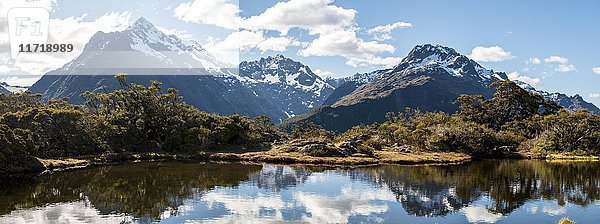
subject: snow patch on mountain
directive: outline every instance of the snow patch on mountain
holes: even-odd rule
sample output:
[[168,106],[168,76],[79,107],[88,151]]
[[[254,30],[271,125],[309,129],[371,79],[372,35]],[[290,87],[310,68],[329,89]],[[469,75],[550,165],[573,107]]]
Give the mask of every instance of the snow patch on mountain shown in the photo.
[[486,84],[499,80],[504,80],[507,78],[500,73],[496,73],[490,69],[486,69],[466,56],[460,54],[453,49],[446,46],[425,44],[416,46],[402,62],[393,69],[397,71],[402,70],[421,70],[435,68],[439,68],[443,69],[450,75],[458,77],[463,77],[466,75],[476,79],[481,83]]
[[254,61],[248,61],[240,63],[240,70],[239,75],[235,76],[237,80],[249,88],[256,89],[260,89],[259,94],[280,104],[285,108],[285,113],[288,117],[292,117],[307,112],[311,109],[321,105],[326,98],[333,92],[334,87],[317,75],[307,66],[281,55],[271,56]]

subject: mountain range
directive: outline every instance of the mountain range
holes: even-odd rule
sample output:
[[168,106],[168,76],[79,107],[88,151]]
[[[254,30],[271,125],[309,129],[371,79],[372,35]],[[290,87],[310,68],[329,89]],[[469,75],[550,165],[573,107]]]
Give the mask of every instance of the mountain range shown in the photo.
[[75,59],[62,67],[45,75],[31,87],[30,91],[42,94],[44,100],[65,97],[69,97],[73,103],[84,103],[80,95],[86,91],[111,91],[121,87],[111,74],[128,73],[128,82],[148,85],[152,79],[162,82],[165,88],[177,88],[187,103],[209,112],[227,115],[235,113],[252,117],[268,115],[276,124],[295,115],[304,113],[320,105],[335,89],[311,71],[309,67],[280,55],[241,63],[238,71],[237,66],[231,66],[217,60],[196,42],[187,42],[173,35],[166,35],[144,18],[140,18],[124,31],[108,33],[99,32],[93,35],[81,54]]
[[[363,125],[385,121],[387,112],[402,112],[407,108],[419,109],[423,111],[441,111],[452,113],[459,109],[453,102],[462,94],[480,94],[487,98],[492,97],[494,90],[488,86],[495,81],[509,79],[505,73],[486,69],[476,62],[450,48],[438,45],[425,44],[414,47],[404,59],[395,67],[363,74],[359,74],[333,82],[328,82],[338,84],[337,88],[325,102],[323,106],[308,113],[285,121],[282,127],[289,127],[294,124],[309,121],[320,125],[329,130],[343,131],[357,125]],[[526,90],[541,95],[545,98],[556,102],[561,106],[573,111],[584,109],[596,114],[600,114],[600,109],[594,105],[585,101],[580,95],[570,96],[560,93],[550,93],[538,90],[523,82],[514,81]]]
[[476,62],[448,47],[425,44],[417,46],[395,67],[362,75],[365,79],[358,79],[344,83],[333,93],[331,98],[326,100],[327,104],[322,107],[307,114],[291,119],[285,123],[294,123],[304,121],[311,121],[331,130],[346,130],[356,125],[367,124],[384,121],[387,112],[400,112],[408,108],[413,108],[425,111],[442,111],[451,113],[459,109],[453,102],[462,94],[481,94],[488,98],[493,95],[494,90],[488,87],[492,82],[508,79],[505,73],[497,72],[484,68]]
[[[74,103],[84,103],[80,95],[86,91],[110,91],[121,88],[112,75],[118,73],[128,73],[127,82],[148,85],[152,79],[162,82],[165,88],[177,88],[187,103],[209,112],[227,115],[235,113],[252,117],[267,115],[275,122],[288,126],[298,122],[311,121],[331,130],[345,130],[355,125],[384,121],[386,113],[403,111],[408,107],[429,111],[442,111],[451,113],[457,110],[454,100],[461,94],[480,94],[490,98],[495,91],[488,86],[493,82],[508,79],[505,73],[487,69],[451,48],[437,45],[419,45],[412,49],[400,63],[392,68],[354,75],[338,79],[319,77],[306,65],[280,55],[264,57],[255,61],[240,62],[239,67],[220,62],[195,41],[185,41],[174,35],[166,35],[144,18],[140,18],[124,31],[107,33],[99,32],[93,35],[81,54],[76,58],[62,67],[46,74],[28,90],[42,94],[43,100],[67,97]],[[546,93],[520,82],[520,86],[529,91],[537,93],[571,110],[586,109],[600,115],[600,109],[576,95],[571,97],[560,93]]]

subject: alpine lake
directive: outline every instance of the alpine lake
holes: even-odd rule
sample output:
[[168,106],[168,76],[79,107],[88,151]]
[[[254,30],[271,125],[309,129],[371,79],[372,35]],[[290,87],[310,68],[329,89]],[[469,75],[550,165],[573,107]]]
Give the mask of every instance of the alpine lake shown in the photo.
[[327,168],[316,166],[216,163],[150,162],[84,168],[44,174],[15,183],[0,183],[0,223],[254,223],[557,223],[560,218],[566,217],[578,223],[599,223],[600,205],[600,162],[553,162],[534,160],[483,160],[457,165],[435,166],[414,166],[386,165],[352,168]]

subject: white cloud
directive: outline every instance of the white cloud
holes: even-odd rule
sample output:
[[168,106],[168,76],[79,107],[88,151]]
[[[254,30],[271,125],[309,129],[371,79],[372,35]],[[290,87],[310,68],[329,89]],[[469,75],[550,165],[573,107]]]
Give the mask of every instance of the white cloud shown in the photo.
[[537,86],[540,84],[541,80],[538,78],[532,78],[527,76],[521,75],[517,72],[513,72],[509,74],[508,77],[511,80],[516,80],[524,82],[532,86]]
[[592,67],[592,72],[596,74],[600,74],[600,67],[594,67],[593,69]]
[[402,22],[396,22],[396,23],[379,26],[373,28],[367,31],[368,34],[373,35],[373,37],[377,40],[387,40],[392,39],[391,32],[396,29],[401,28],[407,28],[412,27],[412,23]]
[[[240,28],[239,32],[232,33],[220,43],[211,42],[207,48],[220,49],[233,49],[237,47],[241,51],[257,49],[263,52],[268,51],[286,51],[289,46],[298,46],[302,48],[297,54],[301,56],[340,56],[347,59],[347,64],[353,66],[380,65],[391,66],[400,61],[397,57],[379,57],[380,53],[392,53],[396,50],[392,45],[384,44],[374,41],[368,41],[357,37],[354,21],[357,11],[353,9],[347,9],[333,5],[333,0],[292,0],[277,3],[258,15],[245,18],[238,16],[239,10],[238,6],[226,0],[197,0],[192,2],[180,4],[175,11],[175,17],[184,21],[213,25],[230,29]],[[317,36],[309,42],[300,42],[286,36],[290,29],[308,30],[310,35]],[[380,35],[384,35],[394,29],[409,26],[409,24],[400,22],[376,28],[372,31]],[[218,18],[210,16],[219,10],[209,10],[222,5],[225,11]],[[279,31],[279,37],[268,37],[268,31]]]
[[590,93],[589,96],[591,98],[600,98],[600,93]]
[[265,39],[257,44],[257,48],[263,52],[265,52],[269,50],[273,51],[280,52],[286,51],[288,46],[290,46],[293,42],[292,40],[287,38],[288,37],[272,37]]
[[[36,75],[43,74],[51,70],[59,68],[75,58],[82,52],[85,45],[93,35],[99,31],[106,32],[111,32],[123,30],[129,25],[131,14],[130,12],[113,12],[102,15],[93,21],[87,22],[83,19],[88,15],[83,15],[79,17],[70,17],[63,19],[50,19],[50,24],[49,43],[69,43],[74,45],[73,51],[68,53],[38,54],[20,54],[14,63],[14,67],[23,71]],[[1,52],[8,54],[10,52]]]
[[302,45],[302,43],[285,37],[265,37],[264,32],[262,31],[255,31],[244,30],[232,33],[226,37],[223,41],[217,42],[211,42],[204,45],[208,50],[213,52],[218,51],[234,51],[238,50],[243,52],[254,48],[258,49],[264,53],[265,52],[270,50],[271,51],[281,52],[286,51],[288,46],[293,46]]
[[346,9],[330,4],[334,0],[292,0],[284,2],[279,2],[258,15],[245,18],[239,16],[240,11],[239,6],[232,1],[228,0],[193,0],[195,1],[179,4],[174,11],[174,16],[182,21],[203,24],[213,25],[228,29],[244,29],[257,31],[262,30],[272,30],[279,31],[282,35],[286,35],[289,30],[295,28],[306,29],[312,34],[316,34],[338,29],[341,27],[352,25],[355,16],[358,11],[351,9]]
[[[308,47],[298,52],[300,56],[341,56],[347,58],[348,60],[347,64],[354,66],[359,66],[363,64],[385,64],[390,63],[390,59],[382,58],[375,56],[380,53],[387,52],[391,53],[395,51],[394,45],[384,44],[374,41],[366,41],[357,37],[355,32],[352,30],[338,30],[338,31],[325,34],[322,34],[310,43]],[[398,60],[392,58],[393,62]]]
[[558,63],[559,64],[555,67],[554,68],[555,71],[560,72],[568,72],[577,71],[577,70],[573,64],[569,64],[568,61],[568,59],[563,57],[557,56],[552,56],[547,58],[546,59],[545,57],[544,62],[550,64],[554,63]]
[[535,64],[540,64],[541,62],[541,60],[539,58],[535,57],[534,58],[530,58],[528,61],[528,63]]
[[326,33],[334,31],[344,27],[352,25],[357,11],[353,9],[346,9],[331,4],[334,0],[292,0],[285,2],[280,2],[269,8],[259,15],[248,18],[245,24],[245,28],[252,29],[263,29],[279,31],[282,35],[286,35],[289,30],[293,28],[299,28],[308,30],[311,34]]
[[177,6],[174,11],[174,16],[179,19],[185,22],[213,25],[228,29],[239,29],[242,23],[242,19],[238,15],[240,10],[238,5],[227,0],[196,0],[191,2],[183,3]]
[[358,58],[349,58],[346,64],[351,66],[354,67],[365,66],[369,66],[373,65],[382,66],[388,68],[392,67],[400,63],[402,59],[401,57],[382,57],[372,56],[374,57]]
[[508,60],[513,58],[513,57],[510,52],[505,51],[504,49],[498,46],[488,47],[487,47],[478,46],[473,49],[471,53],[470,58],[476,61],[487,62],[498,62]]
[[552,56],[547,58],[546,59],[545,57],[544,62],[549,63],[555,63],[555,62],[563,64],[568,62],[568,59],[563,57],[557,56]]
[[336,76],[335,75],[335,74],[331,72],[322,70],[320,69],[314,69],[313,72],[317,75],[323,78],[330,77]]
[[574,65],[570,64],[559,64],[558,67],[555,68],[555,71],[560,72],[566,72],[577,71],[577,70]]
[[174,35],[183,40],[184,40],[188,41],[193,40],[193,36],[190,34],[185,30],[169,29],[156,25],[154,26],[161,32],[167,35]]

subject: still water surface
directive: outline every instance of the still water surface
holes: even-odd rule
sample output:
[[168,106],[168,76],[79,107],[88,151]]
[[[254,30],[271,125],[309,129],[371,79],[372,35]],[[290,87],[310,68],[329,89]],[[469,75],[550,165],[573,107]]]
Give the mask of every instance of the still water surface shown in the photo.
[[482,161],[454,166],[382,166],[352,169],[326,169],[311,167],[202,163],[143,163],[82,169],[41,176],[18,184],[0,185],[0,223],[146,223],[153,222],[176,223],[403,223],[555,223],[562,217],[568,217],[580,223],[600,223],[600,163],[587,162],[565,163],[550,163],[542,161]]

